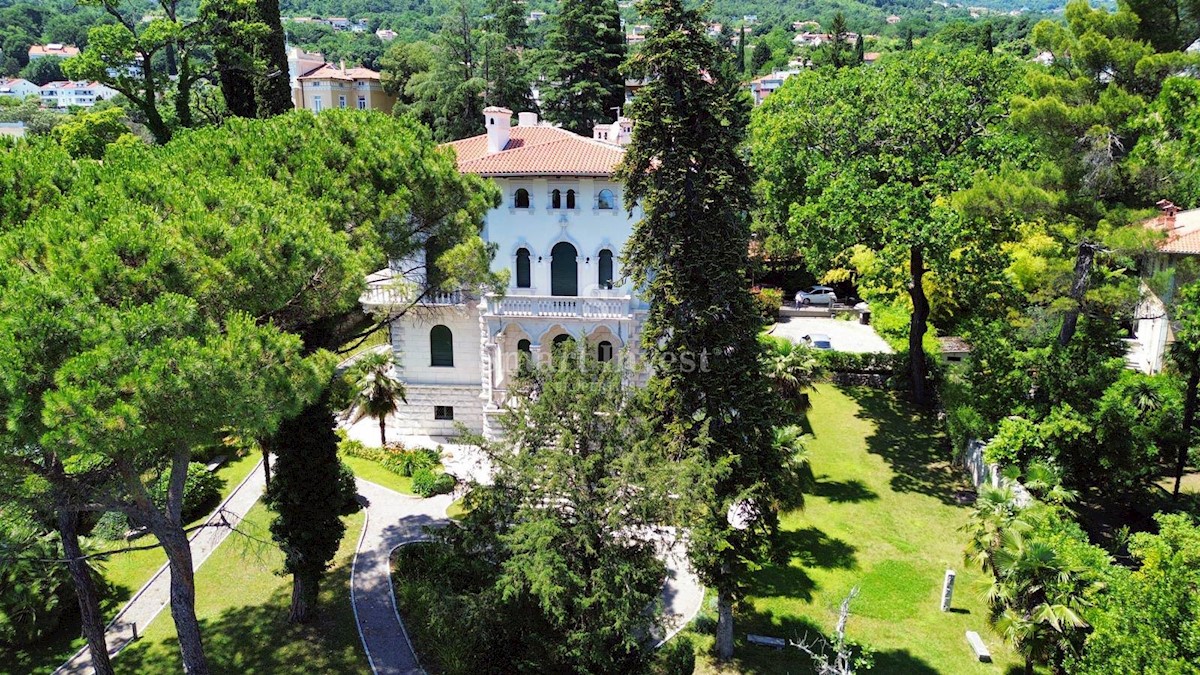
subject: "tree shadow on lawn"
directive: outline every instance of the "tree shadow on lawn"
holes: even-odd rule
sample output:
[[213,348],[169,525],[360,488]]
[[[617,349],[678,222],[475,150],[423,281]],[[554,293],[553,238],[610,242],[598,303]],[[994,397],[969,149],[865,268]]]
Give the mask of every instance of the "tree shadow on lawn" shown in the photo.
[[[780,555],[785,555],[788,562],[783,564],[769,564],[751,574],[750,595],[758,597],[788,597],[810,602],[817,585],[804,568],[842,569],[853,569],[857,566],[856,547],[843,540],[831,537],[816,527],[808,527],[797,530],[780,531]],[[792,566],[791,562],[799,562],[800,567]]]
[[[212,672],[233,675],[303,673],[360,673],[366,668],[366,659],[362,656],[348,597],[349,560],[331,570],[323,580],[321,601],[315,618],[307,625],[289,624],[287,618],[290,602],[290,584],[275,590],[262,604],[229,608],[214,618],[200,619],[206,658]],[[138,641],[123,651],[114,662],[118,672],[151,674],[182,672],[177,638],[172,637],[160,642]],[[168,608],[159,616],[158,621],[171,621]],[[337,597],[328,597],[327,591],[334,591]]]
[[955,495],[956,491],[965,486],[965,474],[953,465],[947,441],[931,414],[902,401],[890,393],[863,387],[846,387],[841,390],[862,407],[857,416],[873,423],[875,430],[867,439],[867,451],[883,458],[890,464],[895,474],[891,480],[891,487],[898,492],[915,492],[936,498],[948,505],[961,506]]
[[809,494],[825,498],[832,503],[855,503],[879,500],[879,495],[868,487],[864,482],[858,479],[852,479],[844,481],[826,480],[822,478],[817,480]]

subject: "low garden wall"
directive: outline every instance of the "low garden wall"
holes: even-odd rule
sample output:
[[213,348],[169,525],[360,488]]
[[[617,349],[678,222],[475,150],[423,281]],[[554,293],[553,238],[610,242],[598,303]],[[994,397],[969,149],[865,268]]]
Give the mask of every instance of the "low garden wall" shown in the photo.
[[971,477],[973,485],[977,488],[986,483],[995,487],[1002,487],[1006,486],[1012,491],[1016,505],[1023,508],[1032,504],[1034,498],[1020,482],[1005,478],[1001,473],[1000,467],[993,463],[987,463],[984,457],[984,450],[988,443],[980,440],[969,440],[966,449],[962,454],[961,462]]

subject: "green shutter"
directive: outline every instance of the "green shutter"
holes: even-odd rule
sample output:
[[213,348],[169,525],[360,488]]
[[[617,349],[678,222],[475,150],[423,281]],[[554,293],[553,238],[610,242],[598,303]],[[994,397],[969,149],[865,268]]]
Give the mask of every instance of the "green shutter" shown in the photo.
[[516,267],[516,283],[518,288],[531,288],[530,269],[530,252],[526,249],[522,248],[517,252]]
[[551,273],[551,295],[558,296],[578,296],[577,252],[574,246],[566,242],[561,242],[552,248]]
[[430,332],[431,356],[431,366],[454,367],[452,331],[444,325],[437,325],[432,328]]
[[613,255],[610,250],[606,249],[600,252],[599,259],[599,263],[598,284],[601,289],[611,289],[613,285]]

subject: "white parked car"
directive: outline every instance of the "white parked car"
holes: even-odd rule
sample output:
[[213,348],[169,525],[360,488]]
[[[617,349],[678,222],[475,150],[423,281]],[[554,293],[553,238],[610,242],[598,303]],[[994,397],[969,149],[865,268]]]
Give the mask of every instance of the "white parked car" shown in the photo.
[[796,293],[795,298],[795,302],[797,307],[809,305],[824,305],[831,306],[838,301],[833,289],[827,286],[814,286],[807,290],[801,290]]
[[824,334],[815,334],[804,335],[805,342],[812,348],[820,350],[833,350],[830,337]]

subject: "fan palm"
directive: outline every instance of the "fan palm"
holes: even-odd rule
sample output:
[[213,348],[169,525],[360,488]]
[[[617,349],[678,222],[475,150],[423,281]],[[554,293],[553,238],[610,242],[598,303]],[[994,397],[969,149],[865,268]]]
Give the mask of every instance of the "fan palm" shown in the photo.
[[1033,673],[1034,663],[1049,659],[1056,646],[1069,647],[1069,633],[1088,625],[1081,613],[1087,605],[1086,592],[1092,584],[1083,579],[1080,570],[1066,563],[1049,544],[1030,540],[1010,530],[1004,537],[1004,545],[995,551],[993,558],[996,579],[988,596],[993,609],[993,621],[998,629],[1026,659],[1025,673]]
[[777,394],[791,405],[797,413],[804,412],[808,407],[808,400],[805,392],[812,387],[823,371],[820,364],[811,349],[783,340],[773,342],[764,354],[764,372]]
[[386,417],[399,411],[398,400],[407,403],[405,385],[391,376],[392,364],[391,353],[371,353],[359,360],[352,369],[355,393],[352,406],[356,413],[352,421],[356,422],[367,416],[378,421],[382,445],[386,446]]
[[797,424],[780,427],[776,427],[773,431],[773,444],[782,456],[790,460],[790,467],[794,477],[795,493],[788,506],[795,508],[803,508],[803,492],[811,489],[815,484],[816,480],[811,464],[811,459],[804,438],[804,432]]
[[959,530],[969,533],[969,537],[964,556],[964,562],[977,564],[985,571],[994,572],[993,554],[1003,545],[1003,533],[1011,528],[1019,530],[1027,526],[1017,519],[1018,509],[1015,503],[1012,490],[1007,487],[995,487],[984,485],[979,491],[974,508],[967,523]]

